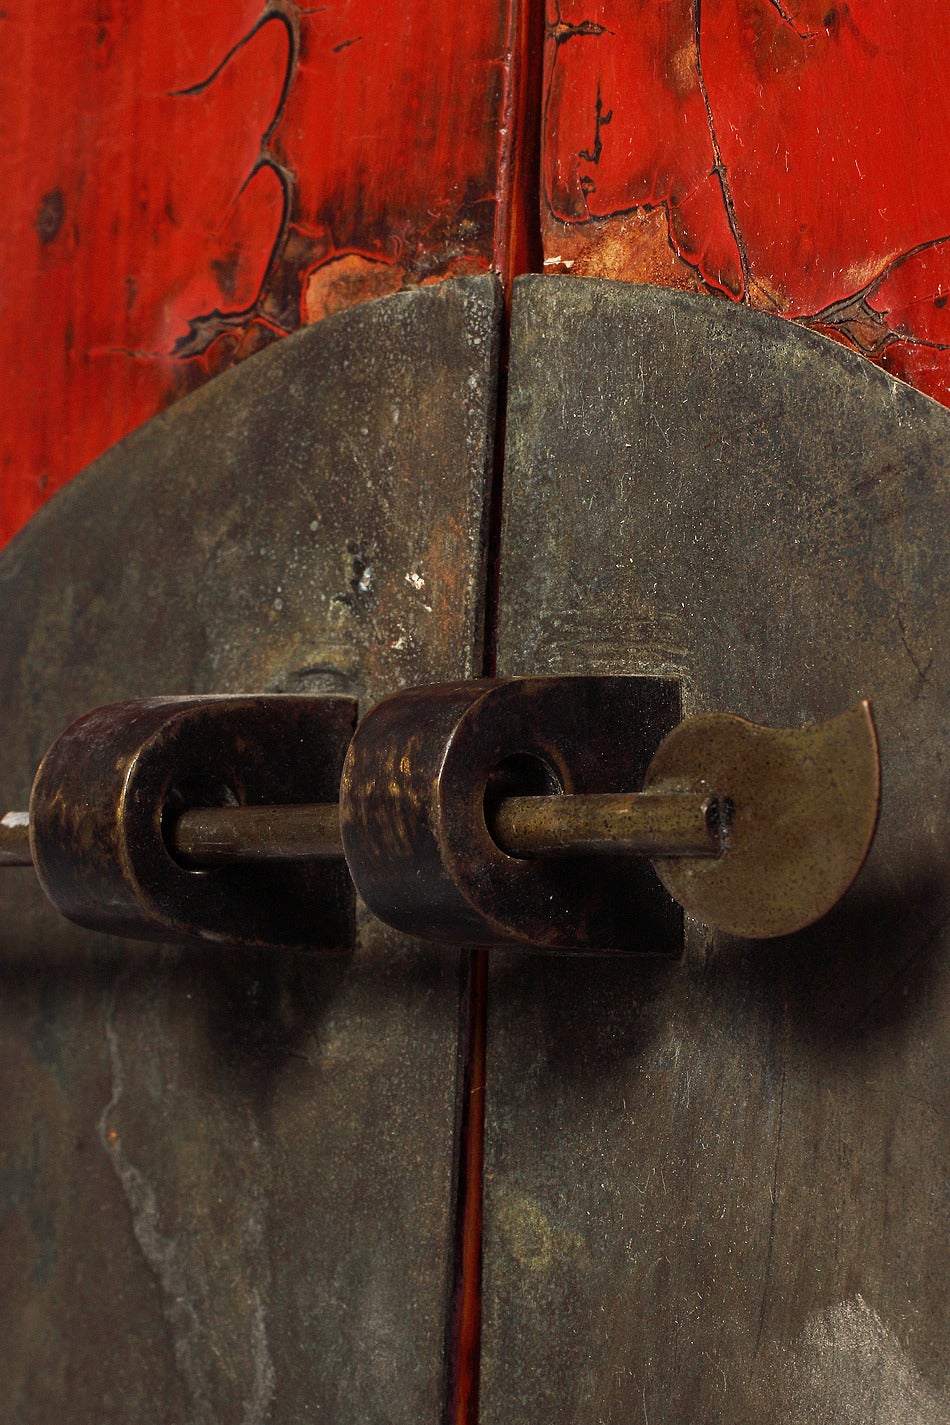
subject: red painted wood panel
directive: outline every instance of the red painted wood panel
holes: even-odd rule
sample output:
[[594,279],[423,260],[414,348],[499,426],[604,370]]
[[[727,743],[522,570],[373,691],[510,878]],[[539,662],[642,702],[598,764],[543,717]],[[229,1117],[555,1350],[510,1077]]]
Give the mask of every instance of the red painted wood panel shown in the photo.
[[315,7],[278,0],[140,0],[11,0],[0,14],[0,168],[8,206],[0,237],[0,360],[5,375],[0,416],[0,540],[8,537],[56,488],[104,449],[188,389],[274,338],[352,302],[502,261],[508,231],[503,199],[513,130],[503,120],[512,103],[510,50],[514,0],[451,8],[433,0],[334,0]]
[[925,0],[662,0],[645,5],[623,0],[549,0],[546,50],[543,217],[546,270],[617,277],[706,291],[804,321],[850,344],[946,404],[950,404],[950,151],[943,137],[950,125],[950,7]]
[[[322,6],[242,0],[65,0],[13,0],[0,15],[0,162],[9,206],[0,238],[0,340],[5,373],[0,426],[0,539],[8,537],[49,494],[103,449],[180,394],[269,340],[348,304],[414,283],[504,264],[512,244],[509,193],[518,111],[512,49],[524,58],[526,4],[501,0],[456,10],[428,0],[338,0]],[[950,111],[950,9],[922,0],[659,0],[634,6],[626,0],[549,0],[544,99],[543,217],[547,268],[703,289],[798,318],[852,344],[939,399],[950,402],[950,158],[941,138]],[[515,153],[517,208],[531,185],[522,144]],[[525,266],[525,223],[515,221],[516,266]]]

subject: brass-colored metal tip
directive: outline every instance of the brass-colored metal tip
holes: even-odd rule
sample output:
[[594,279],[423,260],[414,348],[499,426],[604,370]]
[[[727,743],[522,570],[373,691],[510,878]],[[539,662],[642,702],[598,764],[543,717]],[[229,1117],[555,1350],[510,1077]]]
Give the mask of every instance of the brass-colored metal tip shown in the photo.
[[827,723],[802,729],[771,729],[728,714],[704,714],[685,720],[665,738],[648,769],[645,787],[656,792],[703,792],[730,800],[731,810],[724,833],[724,854],[714,859],[657,858],[654,863],[664,885],[687,912],[716,929],[748,938],[767,938],[794,933],[825,915],[849,889],[866,859],[877,826],[881,779],[879,746],[870,702],[866,700]]

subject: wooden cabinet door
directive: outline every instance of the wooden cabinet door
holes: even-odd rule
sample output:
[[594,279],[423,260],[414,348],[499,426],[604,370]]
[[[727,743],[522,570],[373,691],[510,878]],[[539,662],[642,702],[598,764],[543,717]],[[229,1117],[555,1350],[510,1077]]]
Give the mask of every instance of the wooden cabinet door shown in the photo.
[[[146,946],[86,932],[57,917],[27,868],[0,876],[0,976],[2,1321],[0,1416],[12,1422],[172,1422],[440,1422],[453,1387],[446,1351],[456,1279],[454,1203],[466,962],[453,947],[421,948],[362,915],[351,953],[334,957]],[[82,710],[105,702],[174,692],[338,692],[368,704],[398,685],[470,676],[480,671],[485,514],[495,388],[498,288],[482,276],[361,306],[288,339],[194,394],[104,456],[35,518],[0,557],[0,786],[6,807],[22,806],[44,747]]]
[[500,673],[640,673],[678,677],[686,712],[723,708],[775,726],[819,721],[871,696],[883,752],[883,810],[872,856],[846,900],[809,931],[777,942],[738,942],[688,923],[680,961],[535,957],[493,950],[489,983],[481,1421],[744,1425],[948,1419],[947,1134],[950,774],[945,743],[950,715],[950,553],[946,517],[950,456],[950,418],[944,409],[823,338],[772,318],[679,294],[606,282],[524,279],[515,289],[509,393],[499,624]]

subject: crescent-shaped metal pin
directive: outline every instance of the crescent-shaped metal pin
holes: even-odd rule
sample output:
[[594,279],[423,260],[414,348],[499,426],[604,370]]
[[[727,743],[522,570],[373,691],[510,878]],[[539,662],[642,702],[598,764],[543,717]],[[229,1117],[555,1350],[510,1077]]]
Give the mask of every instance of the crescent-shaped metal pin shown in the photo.
[[794,933],[823,916],[850,888],[870,849],[877,823],[881,784],[879,744],[870,704],[867,700],[827,723],[798,730],[760,727],[734,715],[715,713],[693,716],[676,727],[661,744],[648,769],[644,790],[656,793],[706,793],[719,824],[721,851],[716,857],[668,856],[654,859],[655,868],[668,891],[689,913],[712,927],[742,937],[767,938]]

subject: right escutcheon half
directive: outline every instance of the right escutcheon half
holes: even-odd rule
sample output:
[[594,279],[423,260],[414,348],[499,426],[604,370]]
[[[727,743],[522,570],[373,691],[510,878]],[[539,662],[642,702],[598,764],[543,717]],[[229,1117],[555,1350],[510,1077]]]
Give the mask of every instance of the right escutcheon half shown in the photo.
[[[619,1421],[859,1425],[872,1420],[950,1421],[950,1332],[947,1099],[950,1052],[950,413],[842,347],[797,326],[733,304],[631,285],[567,278],[522,280],[514,293],[508,397],[498,674],[632,674],[680,679],[686,718],[727,710],[761,726],[800,729],[826,723],[871,697],[880,742],[883,792],[876,835],[861,874],[839,904],[806,928],[762,943],[687,917],[681,960],[541,961],[493,951],[489,988],[481,1425]],[[745,860],[748,826],[735,819],[732,850],[716,861],[661,866],[665,882],[698,914],[739,874],[752,912],[780,932],[782,887],[769,859]],[[819,912],[825,866],[798,864]],[[818,815],[837,815],[832,779]],[[774,847],[789,852],[778,805]],[[742,723],[723,727],[742,743]],[[671,772],[663,752],[655,776]]]

